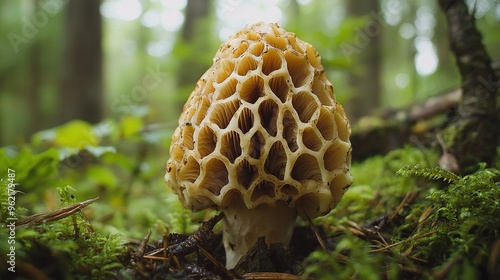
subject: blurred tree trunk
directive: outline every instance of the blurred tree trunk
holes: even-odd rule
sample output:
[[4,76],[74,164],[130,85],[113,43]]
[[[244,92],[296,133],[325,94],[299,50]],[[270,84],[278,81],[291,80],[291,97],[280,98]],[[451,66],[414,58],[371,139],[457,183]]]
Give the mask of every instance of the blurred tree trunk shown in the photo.
[[362,1],[346,1],[347,17],[359,17],[364,16],[368,18],[367,24],[362,28],[358,30],[356,35],[361,43],[368,41],[367,45],[359,46],[360,52],[355,60],[356,68],[348,74],[348,82],[350,86],[354,91],[353,95],[346,104],[346,111],[349,112],[351,122],[354,122],[361,117],[370,114],[371,111],[380,106],[380,97],[381,77],[380,73],[381,69],[381,57],[380,36],[383,26],[380,20],[380,5],[378,0],[364,0]]
[[[40,44],[39,39],[35,37],[29,48],[29,56],[28,60],[29,70],[29,75],[26,92],[26,98],[28,125],[27,131],[25,136],[28,137],[34,133],[42,129],[43,120],[43,116],[40,103],[41,68],[40,61]],[[32,15],[36,15],[39,10],[39,0],[34,0]]]
[[210,0],[188,0],[185,12],[185,20],[182,29],[182,39],[187,42],[191,41],[193,37],[197,21],[207,16],[209,12],[209,9],[211,2]]
[[446,18],[438,6],[435,12],[435,16],[436,24],[434,30],[434,34],[432,40],[436,47],[437,54],[439,62],[436,71],[441,76],[444,81],[453,81],[452,87],[456,87],[460,86],[460,76],[457,69],[454,56],[450,51],[450,46],[448,40],[443,40],[443,38],[447,38],[448,34],[448,28]]
[[61,71],[61,80],[59,96],[59,113],[58,122],[63,123],[73,119],[80,119],[92,123],[100,122],[103,116],[102,61],[102,54],[101,39],[102,35],[101,24],[101,16],[99,10],[101,0],[87,0],[83,1],[75,0],[69,0],[66,9],[66,15],[65,38]]
[[[137,52],[135,65],[137,71],[136,73],[137,85],[141,85],[144,79],[148,74],[148,65],[151,65],[151,57],[148,53],[148,45],[152,40],[152,28],[147,27],[142,24],[137,24],[134,31],[135,35],[134,37],[137,44]],[[151,2],[150,0],[140,0],[141,5],[144,11],[150,10]]]
[[175,48],[183,49],[180,52],[176,79],[179,92],[173,104],[173,108],[174,115],[179,115],[186,100],[187,96],[194,88],[199,78],[208,68],[211,64],[211,57],[207,59],[207,51],[211,52],[211,56],[215,53],[210,44],[212,34],[209,25],[206,20],[210,14],[211,0],[188,0],[185,10],[185,19],[180,34],[181,38],[177,40]]
[[[194,37],[197,35],[196,28],[199,27],[199,21],[209,15],[210,6],[213,1],[207,0],[188,0],[185,10],[185,20],[181,32],[181,38],[184,44],[193,44],[196,38]],[[183,59],[179,68],[178,75],[178,85],[180,88],[185,87],[193,87],[193,88],[199,77],[206,69],[202,68],[205,63],[200,63],[197,59],[193,59],[193,56],[188,56]],[[197,50],[194,46],[191,50]]]
[[294,17],[300,17],[300,6],[297,0],[290,0],[289,9],[290,15],[292,15]]
[[41,70],[40,61],[40,46],[39,42],[35,41],[30,47],[29,54],[29,77],[28,86],[26,94],[27,108],[28,110],[27,115],[29,123],[26,137],[28,137],[34,133],[42,129],[43,119],[44,117],[42,113],[40,101]]

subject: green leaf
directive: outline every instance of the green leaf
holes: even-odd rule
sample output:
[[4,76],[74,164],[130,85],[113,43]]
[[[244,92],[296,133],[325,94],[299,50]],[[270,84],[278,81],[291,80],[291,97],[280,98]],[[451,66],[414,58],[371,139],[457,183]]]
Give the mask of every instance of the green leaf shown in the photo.
[[56,133],[55,144],[59,146],[63,146],[67,147],[72,148],[82,149],[87,146],[96,146],[99,141],[93,130],[92,126],[88,123],[80,120],[74,120],[76,121],[71,121],[56,129]]
[[107,153],[116,153],[116,148],[112,146],[100,146],[96,147],[90,146],[86,146],[85,149],[86,150],[95,157],[98,158]]
[[109,169],[99,166],[92,166],[88,169],[87,173],[88,177],[89,177],[97,182],[102,185],[103,185],[108,188],[111,188],[117,184],[117,179],[113,173]]
[[120,124],[120,130],[123,137],[126,138],[132,136],[136,134],[143,128],[144,124],[142,119],[138,117],[127,115],[129,116],[124,116]]
[[43,184],[53,178],[57,175],[59,159],[59,154],[55,148],[49,149],[41,153],[36,154],[32,152],[30,148],[25,147],[16,153],[9,152],[4,149],[0,149],[0,164],[1,172],[6,172],[8,168],[15,170],[16,178],[17,183],[21,184],[20,190],[25,191],[34,187],[38,188],[43,187]]

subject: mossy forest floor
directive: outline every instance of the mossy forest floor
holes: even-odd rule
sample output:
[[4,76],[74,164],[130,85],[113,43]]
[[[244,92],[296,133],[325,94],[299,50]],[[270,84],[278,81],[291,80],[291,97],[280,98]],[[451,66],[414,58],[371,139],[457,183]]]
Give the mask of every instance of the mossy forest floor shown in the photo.
[[[15,206],[9,209],[9,177],[4,174],[1,186],[1,219],[7,225],[10,217],[18,220],[13,244],[7,243],[11,234],[7,226],[0,232],[1,248],[0,279],[178,279],[275,279],[280,276],[284,279],[376,279],[500,279],[500,171],[480,164],[470,175],[459,176],[436,167],[440,150],[436,143],[423,147],[406,147],[353,164],[352,173],[355,180],[339,205],[328,215],[310,222],[298,220],[290,246],[257,244],[235,270],[228,271],[220,264],[224,262],[220,223],[213,222],[213,233],[209,234],[211,226],[204,223],[217,215],[215,211],[192,213],[182,208],[177,199],[162,183],[162,169],[165,159],[150,151],[162,136],[151,134],[135,138],[134,133],[122,140],[123,135],[112,135],[128,145],[115,145],[102,141],[86,145],[51,142],[49,148],[36,141],[21,148],[7,148],[0,150],[2,172],[15,169]],[[166,253],[165,248],[172,245],[180,246],[175,256]],[[15,269],[9,263],[11,246],[15,247]],[[168,144],[155,147],[164,153]],[[78,161],[78,165],[70,166],[71,160]],[[81,131],[84,124],[76,124]]]

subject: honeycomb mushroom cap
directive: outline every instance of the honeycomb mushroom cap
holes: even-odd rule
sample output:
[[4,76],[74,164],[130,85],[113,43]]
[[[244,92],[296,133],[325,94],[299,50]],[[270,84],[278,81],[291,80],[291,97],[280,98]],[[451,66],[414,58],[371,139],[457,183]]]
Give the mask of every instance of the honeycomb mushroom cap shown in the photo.
[[340,200],[353,180],[349,172],[351,161],[350,127],[342,106],[335,99],[332,85],[326,78],[320,57],[314,47],[274,24],[257,23],[246,27],[221,46],[215,56],[213,65],[203,74],[184,107],[177,127],[173,135],[165,179],[170,187],[178,194],[183,205],[193,210],[199,210],[209,207],[223,208],[233,201],[241,199],[249,210],[262,205],[274,206],[278,203],[297,208],[300,215],[312,218],[329,212]]

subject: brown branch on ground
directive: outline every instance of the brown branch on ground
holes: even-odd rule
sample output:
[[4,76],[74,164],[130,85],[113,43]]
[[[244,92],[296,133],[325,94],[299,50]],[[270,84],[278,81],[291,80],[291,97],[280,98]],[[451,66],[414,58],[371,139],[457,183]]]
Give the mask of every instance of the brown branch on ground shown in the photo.
[[[368,157],[379,154],[385,154],[394,149],[402,147],[409,143],[412,135],[420,136],[434,130],[443,124],[441,119],[445,119],[446,115],[454,111],[461,97],[462,92],[459,88],[448,93],[429,98],[422,102],[415,103],[401,109],[387,109],[375,115],[362,118],[359,122],[353,125],[352,134],[350,139],[353,147],[353,160],[360,161]],[[441,116],[440,121],[432,121]]]
[[[136,275],[145,279],[156,278],[161,279],[166,275],[180,275],[183,277],[193,277],[201,279],[220,279],[221,277],[213,271],[208,269],[203,265],[201,260],[205,259],[211,262],[211,266],[216,268],[216,272],[229,278],[234,278],[230,272],[226,270],[224,266],[206,250],[201,245],[209,241],[212,237],[212,233],[213,227],[222,219],[223,215],[222,213],[202,223],[198,229],[191,235],[185,235],[174,233],[164,236],[162,241],[156,246],[149,246],[148,244],[151,232],[147,234],[132,255],[131,268],[135,271]],[[196,261],[192,261],[189,255],[196,252]]]

